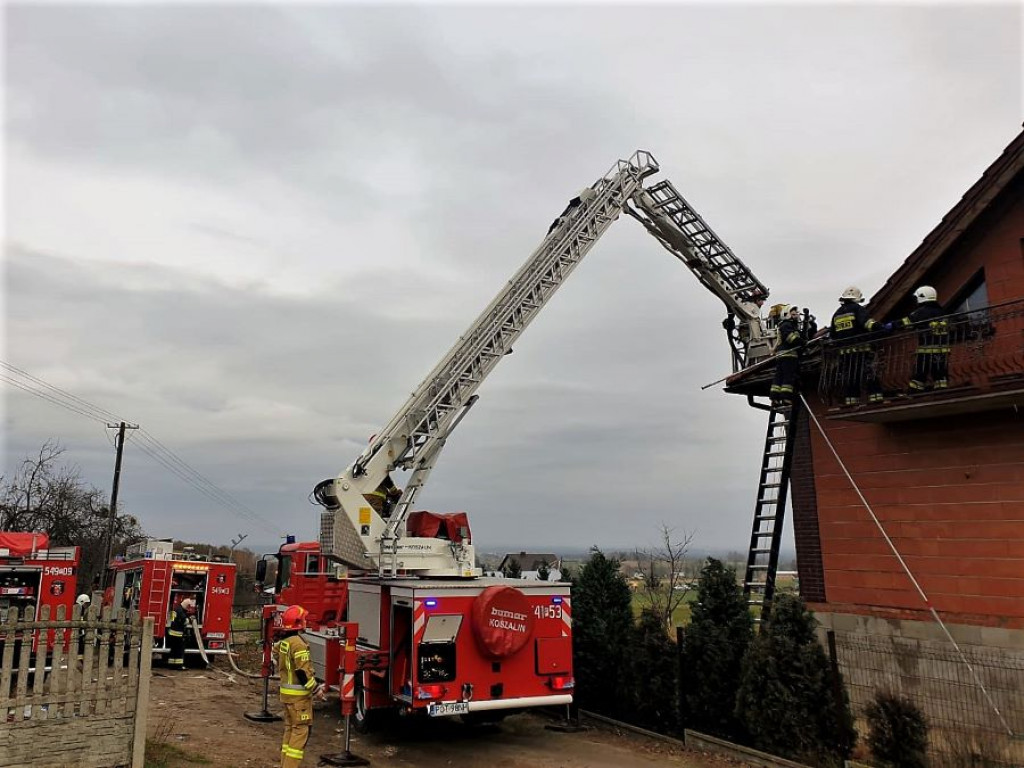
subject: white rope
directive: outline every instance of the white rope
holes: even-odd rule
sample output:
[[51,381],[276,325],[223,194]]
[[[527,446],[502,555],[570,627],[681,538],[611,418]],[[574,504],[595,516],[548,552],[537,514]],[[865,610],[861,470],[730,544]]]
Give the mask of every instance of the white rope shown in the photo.
[[1009,736],[1013,739],[1015,735],[978,674],[940,617],[910,569],[857,485],[804,396],[801,393],[800,398],[806,410],[810,415],[823,439],[830,450],[888,545],[912,583],[930,613],[956,651],[963,663],[970,672],[975,682]]

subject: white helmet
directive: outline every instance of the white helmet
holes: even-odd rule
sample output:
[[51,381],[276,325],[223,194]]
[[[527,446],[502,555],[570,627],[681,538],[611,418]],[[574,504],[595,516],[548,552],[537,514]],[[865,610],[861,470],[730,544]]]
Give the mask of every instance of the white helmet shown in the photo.
[[76,604],[80,606],[85,606],[91,604],[91,597],[87,594],[82,593],[76,599]]
[[850,286],[844,290],[841,296],[841,300],[851,300],[858,303],[863,303],[864,299],[862,291],[857,286]]
[[934,287],[928,286],[921,286],[914,292],[914,296],[916,299],[918,304],[937,301],[937,293]]

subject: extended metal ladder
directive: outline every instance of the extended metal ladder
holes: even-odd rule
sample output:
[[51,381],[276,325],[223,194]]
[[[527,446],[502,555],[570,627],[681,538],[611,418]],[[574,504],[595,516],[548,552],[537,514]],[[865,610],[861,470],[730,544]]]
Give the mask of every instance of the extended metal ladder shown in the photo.
[[775,584],[795,441],[793,429],[800,405],[796,400],[792,405],[773,405],[770,410],[754,515],[747,565],[743,585],[748,605],[761,608],[754,621],[761,622],[767,621],[775,589]]
[[626,211],[635,218],[668,250],[687,266],[703,285],[724,302],[730,315],[725,325],[733,356],[733,370],[737,371],[770,355],[774,334],[761,323],[759,303],[767,299],[768,289],[716,234],[668,180],[662,180],[638,191],[630,198],[635,207],[627,207]]

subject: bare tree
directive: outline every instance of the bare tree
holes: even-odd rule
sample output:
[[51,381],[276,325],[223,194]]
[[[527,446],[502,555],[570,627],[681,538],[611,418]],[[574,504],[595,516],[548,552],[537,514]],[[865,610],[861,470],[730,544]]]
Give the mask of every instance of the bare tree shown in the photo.
[[[52,544],[58,546],[81,546],[82,558],[79,571],[79,588],[89,590],[93,579],[105,566],[105,539],[110,513],[109,504],[103,493],[83,481],[77,466],[57,464],[65,450],[56,441],[48,440],[36,456],[26,458],[12,477],[0,476],[0,530],[15,531],[42,531],[48,533]],[[136,519],[128,515],[118,515],[115,522],[114,539],[115,550],[142,537],[142,532]]]
[[683,532],[682,537],[678,539],[674,528],[662,522],[661,529],[661,546],[651,549],[634,551],[639,570],[643,575],[639,599],[642,607],[648,609],[661,620],[666,629],[672,627],[674,613],[686,600],[692,585],[693,567],[689,566],[686,556],[696,532]]

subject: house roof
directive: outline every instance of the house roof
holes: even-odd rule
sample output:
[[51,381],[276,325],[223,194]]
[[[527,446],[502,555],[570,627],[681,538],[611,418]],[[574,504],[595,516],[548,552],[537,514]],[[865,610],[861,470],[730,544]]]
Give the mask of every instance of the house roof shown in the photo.
[[499,570],[503,569],[506,564],[511,560],[517,560],[521,569],[525,571],[534,571],[539,569],[542,563],[546,564],[548,568],[555,567],[560,563],[560,559],[557,555],[549,553],[534,553],[521,552],[506,554],[499,566]]
[[883,317],[890,312],[911,293],[927,272],[954,246],[977,219],[993,202],[1024,170],[1024,131],[1022,131],[984,172],[979,180],[966,191],[959,202],[951,209],[871,299],[869,306],[872,316]]

